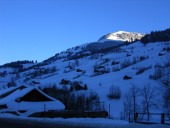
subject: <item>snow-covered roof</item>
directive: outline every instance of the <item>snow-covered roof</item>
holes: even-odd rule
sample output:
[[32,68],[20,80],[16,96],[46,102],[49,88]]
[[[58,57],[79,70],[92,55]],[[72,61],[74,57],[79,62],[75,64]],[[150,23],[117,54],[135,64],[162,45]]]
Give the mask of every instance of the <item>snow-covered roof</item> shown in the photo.
[[[5,105],[7,106],[6,110],[11,111],[23,110],[30,111],[29,113],[44,111],[44,105],[47,111],[48,110],[63,110],[65,108],[64,104],[57,100],[49,96],[37,88],[33,87],[19,86],[21,87],[17,87],[10,89],[6,89],[2,91],[0,91],[0,97],[3,95],[6,95],[6,97],[4,97],[0,98],[0,106],[1,105]],[[46,97],[50,101],[37,101],[39,102],[31,101],[24,101],[16,102],[18,101],[16,100],[21,98],[33,90],[35,90],[39,93]],[[5,110],[3,109],[2,109],[3,111]]]
[[[29,87],[29,88],[22,89],[18,88],[17,90],[13,89],[14,90],[16,90],[7,96],[1,99],[0,100],[0,105],[3,104],[5,104],[9,102],[14,101],[18,98],[22,97],[23,96],[34,89],[33,87]],[[5,93],[7,93],[11,91],[13,90],[11,90],[7,92]]]
[[[17,88],[18,87],[10,87],[12,88],[2,89],[0,90],[0,97],[1,97],[1,95],[2,95]],[[0,99],[1,99],[1,98],[0,98]]]

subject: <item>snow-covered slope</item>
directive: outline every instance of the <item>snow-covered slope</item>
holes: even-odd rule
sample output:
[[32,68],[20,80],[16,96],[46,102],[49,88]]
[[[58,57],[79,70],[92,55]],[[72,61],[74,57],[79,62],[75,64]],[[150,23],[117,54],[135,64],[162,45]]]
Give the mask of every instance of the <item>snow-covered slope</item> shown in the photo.
[[[139,41],[138,42],[132,43],[128,45],[124,45],[119,47],[107,49],[104,51],[100,50],[96,52],[92,53],[93,52],[87,49],[89,44],[84,45],[71,48],[46,60],[38,65],[25,71],[13,74],[9,73],[14,69],[1,68],[0,71],[6,71],[7,73],[4,77],[0,77],[0,89],[7,88],[7,84],[13,80],[18,86],[24,84],[32,86],[33,83],[36,86],[46,87],[54,84],[58,87],[62,88],[63,86],[61,83],[62,79],[72,82],[78,81],[79,82],[87,85],[89,90],[75,91],[75,93],[83,93],[87,94],[93,90],[99,95],[100,101],[104,102],[105,109],[109,112],[109,105],[111,114],[110,112],[111,117],[116,118],[120,118],[121,114],[124,110],[125,95],[134,84],[137,87],[142,88],[147,85],[157,88],[159,88],[161,84],[159,80],[154,80],[150,78],[154,74],[156,66],[163,65],[167,61],[170,54],[168,50],[165,50],[170,46],[170,42],[162,42],[150,43],[145,45]],[[110,89],[113,85],[119,87],[121,91],[121,95],[120,99],[115,100],[113,99],[109,99],[108,96]],[[115,34],[110,34],[107,38],[103,37],[100,41],[104,39],[111,39],[125,41],[129,40],[129,38],[124,38],[130,33],[123,32],[119,32]],[[40,74],[35,74],[39,71],[36,70],[44,70],[47,72]],[[123,78],[126,75],[132,78],[127,80]],[[161,106],[159,109],[153,110],[156,111],[163,112]],[[70,84],[64,85],[70,90]],[[138,73],[140,69],[146,69],[142,72]],[[156,97],[158,101],[162,95]],[[125,36],[117,36],[123,34],[121,33],[125,33]],[[135,34],[141,38],[142,35]],[[38,66],[38,69],[34,68]],[[37,86],[35,82],[38,82]]]
[[57,54],[51,58],[49,59],[54,59],[56,60],[60,58],[71,59],[75,59],[80,58],[91,55],[91,54],[100,53],[106,51],[107,51],[116,47],[118,47],[126,44],[127,41],[129,44],[136,41],[141,39],[144,35],[145,34],[131,32],[119,31],[120,32],[110,33],[101,37],[98,41],[86,43],[82,45],[67,49],[67,50],[62,52],[59,54]]

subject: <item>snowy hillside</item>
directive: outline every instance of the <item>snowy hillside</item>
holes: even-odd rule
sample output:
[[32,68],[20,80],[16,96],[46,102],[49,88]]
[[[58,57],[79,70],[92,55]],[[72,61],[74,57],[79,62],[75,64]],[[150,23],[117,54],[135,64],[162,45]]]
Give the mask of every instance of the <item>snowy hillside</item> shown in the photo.
[[[57,54],[41,63],[35,63],[30,66],[24,66],[20,71],[15,68],[4,67],[0,68],[1,75],[5,72],[5,74],[0,76],[0,88],[3,89],[13,86],[27,85],[34,86],[38,86],[42,88],[52,86],[54,85],[60,88],[68,89],[71,93],[73,93],[77,95],[81,94],[85,94],[87,97],[91,92],[95,92],[99,96],[99,100],[103,103],[105,110],[110,111],[110,116],[113,118],[122,118],[122,116],[126,116],[127,112],[126,108],[128,103],[127,101],[129,90],[134,87],[139,89],[144,90],[144,87],[152,87],[148,89],[155,89],[154,91],[156,96],[154,101],[158,101],[157,106],[150,107],[150,112],[162,112],[165,110],[163,108],[162,95],[164,83],[162,82],[165,78],[163,73],[169,70],[170,56],[169,50],[170,42],[159,42],[144,44],[139,41],[138,42],[130,43],[127,45],[122,45],[118,47],[107,47],[104,49],[99,49],[95,52],[91,49],[93,48],[92,44],[87,44],[68,49],[64,52]],[[113,33],[103,37],[98,41],[100,42],[106,39],[112,40],[125,41],[134,41],[134,39],[130,40],[132,38],[126,38],[126,34],[130,34],[126,32],[118,32],[117,34]],[[143,111],[143,102],[144,97],[139,96],[136,104],[137,106],[136,111]],[[136,39],[140,38],[144,35],[136,34]],[[75,83],[78,82],[79,88],[80,89],[76,89]],[[123,37],[118,35],[123,33],[125,34]],[[158,67],[161,71],[157,74],[158,71]],[[162,76],[156,76],[160,74],[162,72]],[[85,90],[85,85],[87,86]]]

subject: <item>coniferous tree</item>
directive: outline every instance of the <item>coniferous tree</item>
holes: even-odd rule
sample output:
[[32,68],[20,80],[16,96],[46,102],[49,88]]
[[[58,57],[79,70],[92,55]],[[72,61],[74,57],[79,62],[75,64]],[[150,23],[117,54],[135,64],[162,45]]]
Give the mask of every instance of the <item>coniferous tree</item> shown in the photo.
[[151,31],[151,33],[150,34],[146,34],[145,36],[141,38],[141,42],[145,44],[149,43],[150,42],[163,42],[170,41],[170,28],[162,31]]

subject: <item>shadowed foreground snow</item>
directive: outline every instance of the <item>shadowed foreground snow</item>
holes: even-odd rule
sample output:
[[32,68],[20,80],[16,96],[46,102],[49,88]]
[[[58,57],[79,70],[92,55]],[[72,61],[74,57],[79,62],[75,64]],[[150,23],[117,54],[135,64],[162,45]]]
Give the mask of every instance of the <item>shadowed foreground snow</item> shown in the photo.
[[[54,128],[58,127],[61,128],[169,128],[169,126],[167,125],[156,124],[152,125],[136,124],[130,124],[126,121],[121,120],[117,120],[101,118],[94,118],[96,119],[90,118],[67,118],[69,119],[57,118],[50,119],[48,118],[34,118],[22,117],[18,117],[11,115],[4,114],[0,114],[0,125],[3,124],[3,128],[5,128],[5,126],[3,123],[3,122],[7,122],[7,124],[12,124],[14,125],[15,123],[17,124],[17,128],[23,127],[28,128],[26,127],[33,128],[49,128],[47,127]],[[10,128],[12,128],[16,126],[11,126]]]

